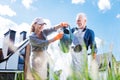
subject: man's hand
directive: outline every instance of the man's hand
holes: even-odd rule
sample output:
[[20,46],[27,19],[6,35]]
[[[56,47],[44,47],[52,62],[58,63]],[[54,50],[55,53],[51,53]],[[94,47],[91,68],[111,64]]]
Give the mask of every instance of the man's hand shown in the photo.
[[96,59],[96,53],[93,53],[93,59]]

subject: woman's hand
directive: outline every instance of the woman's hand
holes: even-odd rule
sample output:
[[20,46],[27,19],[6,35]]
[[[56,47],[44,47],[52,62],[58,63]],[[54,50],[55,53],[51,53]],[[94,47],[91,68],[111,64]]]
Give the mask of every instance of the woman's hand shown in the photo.
[[61,32],[54,37],[54,41],[61,39],[63,36],[63,32]]
[[55,28],[55,30],[56,30],[60,28],[67,27],[70,25],[66,22],[62,22],[53,28]]

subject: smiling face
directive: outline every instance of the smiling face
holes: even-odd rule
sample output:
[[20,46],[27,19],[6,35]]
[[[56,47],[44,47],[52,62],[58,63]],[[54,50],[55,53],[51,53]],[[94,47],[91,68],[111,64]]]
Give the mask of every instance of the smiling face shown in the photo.
[[39,17],[37,18],[35,18],[32,23],[31,30],[31,32],[35,32],[37,34],[41,33],[41,30],[42,32],[45,24],[46,26],[46,24],[43,18]]
[[78,14],[76,19],[76,23],[80,29],[84,29],[86,25],[86,17],[82,14]]
[[45,24],[39,24],[35,23],[34,25],[35,29],[35,33],[40,32],[43,30]]

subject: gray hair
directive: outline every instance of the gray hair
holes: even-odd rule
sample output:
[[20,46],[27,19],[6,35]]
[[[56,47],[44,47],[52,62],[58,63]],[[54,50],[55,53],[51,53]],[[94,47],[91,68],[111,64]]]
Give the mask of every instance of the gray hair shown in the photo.
[[82,19],[83,17],[86,21],[87,19],[86,14],[84,13],[78,13],[76,17],[76,19],[77,21],[79,17],[82,16]]

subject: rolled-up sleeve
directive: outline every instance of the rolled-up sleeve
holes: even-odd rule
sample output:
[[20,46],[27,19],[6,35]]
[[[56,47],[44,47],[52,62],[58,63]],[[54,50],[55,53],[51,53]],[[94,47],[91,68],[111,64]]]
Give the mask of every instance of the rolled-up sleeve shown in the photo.
[[54,27],[52,28],[46,29],[43,31],[46,36],[51,34],[51,33],[56,31]]
[[93,31],[91,31],[90,40],[90,45],[92,52],[97,53],[97,48],[95,40],[95,35]]

